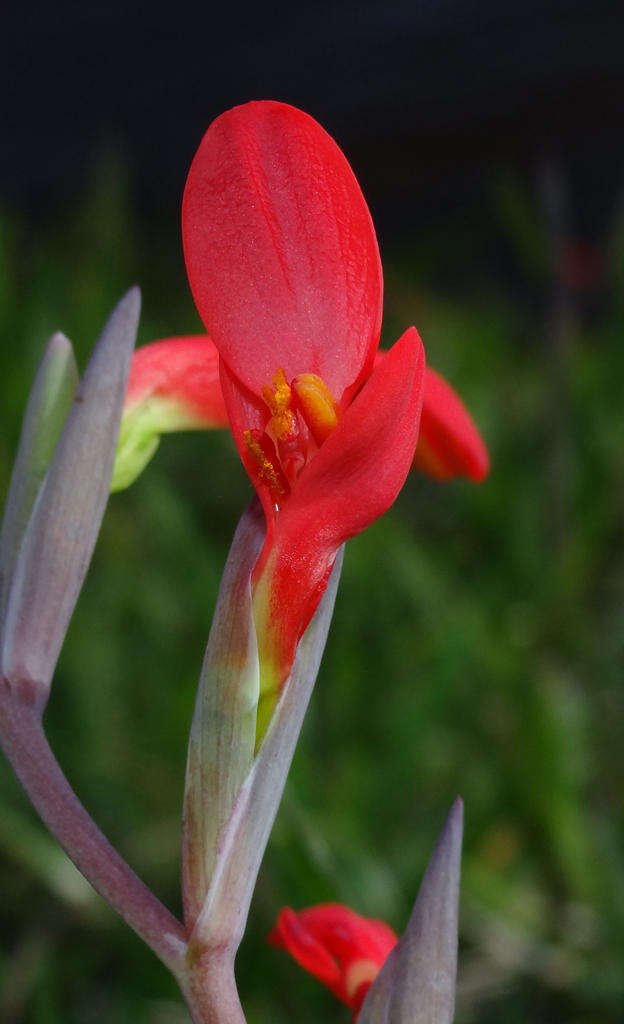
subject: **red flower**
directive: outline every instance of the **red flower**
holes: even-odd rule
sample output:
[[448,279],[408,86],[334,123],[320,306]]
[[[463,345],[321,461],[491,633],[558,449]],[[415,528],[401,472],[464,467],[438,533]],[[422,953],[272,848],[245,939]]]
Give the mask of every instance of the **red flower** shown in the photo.
[[[450,388],[431,371],[425,372],[422,343],[411,327],[387,354],[377,353],[382,303],[382,274],[376,238],[366,203],[350,168],[336,144],[312,118],[288,105],[259,101],[233,109],[216,120],[208,130],[191,165],[183,202],[183,239],[189,279],[198,308],[212,339],[184,338],[155,343],[136,354],[122,427],[113,487],[127,486],[148,461],[163,430],[229,424],[243,462],[262,502],[267,520],[267,541],[253,573],[254,610],[260,667],[259,737],[293,660],[296,646],[321,598],[339,546],[379,517],[395,499],[412,462],[442,480],[459,473],[481,480],[488,469],[487,453],[470,417]],[[425,431],[417,448],[423,397]]]
[[383,514],[396,497],[409,470],[417,440],[423,389],[424,353],[417,332],[411,327],[373,372],[382,312],[382,274],[376,239],[368,208],[348,163],[334,142],[311,117],[289,106],[274,102],[254,102],[227,112],[210,126],[191,165],[183,200],[182,227],[188,275],[198,310],[219,352],[221,383],[230,425],[243,462],[262,501],[267,521],[267,541],[254,572],[254,609],[259,646],[261,694],[272,708],[277,690],[290,671],[297,643],[321,598],[339,546]]
[[381,319],[383,282],[377,243],[368,208],[349,165],[335,143],[311,117],[283,103],[257,102],[230,110],[211,124],[193,161],[184,193],[182,224],[186,265],[196,304],[218,352],[224,409],[217,394],[214,350],[207,338],[204,342],[209,374],[201,369],[200,339],[172,339],[171,378],[168,382],[162,349],[133,379],[131,398],[141,378],[151,381],[134,410],[135,435],[124,417],[121,438],[127,458],[116,480],[119,487],[143,466],[156,446],[155,416],[140,411],[159,409],[165,392],[175,399],[166,407],[168,430],[187,415],[191,427],[226,412],[241,458],[262,501],[267,521],[267,540],[254,572],[254,610],[259,647],[261,696],[266,696],[266,714],[260,709],[259,733],[293,661],[296,646],[321,597],[339,546],[379,517],[395,499],[413,460],[442,479],[461,471],[477,480],[487,472],[487,454],[467,413],[448,387],[437,386],[441,412],[426,415],[434,435],[416,448],[425,384],[424,353],[417,332],[411,327],[383,358],[375,360]]
[[363,917],[341,904],[326,904],[309,908],[296,913],[288,907],[280,912],[275,928],[268,937],[268,941],[277,947],[286,949],[298,963],[322,982],[343,1002],[353,1010],[355,1020],[371,985],[398,939],[393,930],[383,922]]

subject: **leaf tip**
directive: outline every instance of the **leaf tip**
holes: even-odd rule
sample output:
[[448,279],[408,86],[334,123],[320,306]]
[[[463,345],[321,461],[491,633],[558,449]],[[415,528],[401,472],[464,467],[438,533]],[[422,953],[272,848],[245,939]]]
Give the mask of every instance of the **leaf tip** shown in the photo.
[[130,320],[134,320],[138,321],[141,309],[142,297],[141,290],[138,285],[134,285],[124,294],[113,311],[113,315],[117,314],[126,316]]
[[55,331],[50,338],[46,348],[46,355],[49,353],[59,352],[60,353],[73,351],[71,343],[65,334],[61,331]]

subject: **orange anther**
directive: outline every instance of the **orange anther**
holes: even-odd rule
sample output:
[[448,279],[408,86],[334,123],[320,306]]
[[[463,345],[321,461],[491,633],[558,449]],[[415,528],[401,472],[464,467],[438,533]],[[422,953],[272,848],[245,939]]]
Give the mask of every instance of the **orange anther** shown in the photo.
[[295,416],[291,410],[292,396],[291,389],[287,382],[283,369],[279,368],[276,372],[273,379],[273,387],[266,385],[262,388],[262,396],[272,415],[271,423],[274,435],[278,441],[291,441],[296,437],[297,431]]
[[297,376],[292,383],[292,389],[295,393],[300,411],[317,445],[321,445],[337,425],[340,413],[339,408],[326,384],[318,375],[311,373],[305,373]]
[[243,435],[246,447],[256,464],[259,477],[268,485],[277,504],[279,504],[279,500],[289,489],[288,483],[279,464],[273,443],[268,436],[255,429],[245,431]]

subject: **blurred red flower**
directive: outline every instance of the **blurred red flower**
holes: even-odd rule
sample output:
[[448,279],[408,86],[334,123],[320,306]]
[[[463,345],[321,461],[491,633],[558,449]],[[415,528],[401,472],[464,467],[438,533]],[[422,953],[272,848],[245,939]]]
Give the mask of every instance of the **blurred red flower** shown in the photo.
[[371,985],[398,939],[393,930],[382,921],[366,918],[339,904],[324,904],[305,909],[297,913],[286,907],[279,914],[275,928],[268,937],[268,941],[275,946],[287,950],[299,964],[326,985],[334,995],[353,1010],[355,1020]]

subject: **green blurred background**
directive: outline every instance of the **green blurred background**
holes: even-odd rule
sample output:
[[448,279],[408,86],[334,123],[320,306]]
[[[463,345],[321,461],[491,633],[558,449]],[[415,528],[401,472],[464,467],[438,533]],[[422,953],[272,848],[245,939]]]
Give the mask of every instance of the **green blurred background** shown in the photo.
[[[279,909],[335,899],[403,929],[441,825],[457,792],[466,804],[457,1023],[602,1024],[621,1021],[624,996],[624,743],[624,428],[624,229],[613,218],[603,250],[605,270],[589,295],[566,277],[546,206],[528,180],[501,168],[484,187],[488,207],[468,214],[451,211],[427,231],[395,248],[381,236],[386,279],[385,345],[411,323],[419,326],[430,362],[462,393],[492,452],[492,477],[478,488],[463,482],[441,485],[413,475],[387,517],[348,545],[334,620],[316,689],[263,867],[238,963],[238,979],[249,1023],[348,1021],[348,1011],[265,939]],[[251,490],[228,436],[199,434],[167,438],[140,481],[110,501],[92,566],[59,663],[46,724],[60,763],[96,820],[143,878],[178,913],[179,829],[186,742],[199,670],[226,552]],[[187,289],[174,218],[141,219],[133,210],[123,161],[104,157],[87,192],[41,219],[5,214],[0,219],[0,492],[6,489],[28,387],[48,336],[59,327],[73,340],[81,367],[112,304],[132,282],[142,284],[144,303],[139,342],[202,330]],[[5,1024],[175,1024],[188,1020],[174,983],[154,957],[84,884],[37,821],[5,762],[0,765],[0,1020]],[[497,224],[500,251],[515,272],[503,278],[478,256],[488,246],[482,222]]]

